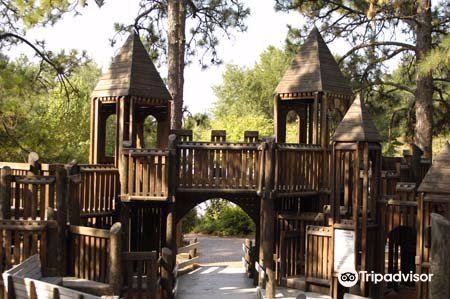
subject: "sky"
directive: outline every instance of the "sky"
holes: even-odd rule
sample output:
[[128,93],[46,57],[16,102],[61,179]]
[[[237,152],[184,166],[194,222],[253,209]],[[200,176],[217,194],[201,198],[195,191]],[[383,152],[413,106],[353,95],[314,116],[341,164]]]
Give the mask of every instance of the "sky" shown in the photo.
[[[286,37],[288,24],[299,27],[304,21],[299,13],[295,12],[288,13],[274,12],[274,0],[249,0],[245,3],[250,7],[251,13],[246,23],[248,27],[247,31],[243,33],[235,33],[230,41],[224,37],[220,40],[218,49],[219,57],[223,60],[223,64],[218,66],[212,66],[203,71],[197,63],[190,64],[185,71],[185,104],[191,113],[208,112],[216,98],[212,90],[213,86],[220,84],[222,75],[226,64],[236,64],[242,66],[251,66],[258,61],[259,56],[270,44],[282,48]],[[89,7],[81,10],[82,15],[76,16],[69,14],[52,27],[38,28],[28,32],[27,37],[31,40],[35,39],[46,40],[47,50],[72,49],[86,50],[87,54],[97,62],[103,69],[107,68],[111,59],[125,40],[118,41],[112,48],[109,40],[115,35],[113,24],[117,22],[128,24],[132,24],[138,10],[138,0],[126,0],[127,6],[123,0],[109,0],[99,9],[91,0]],[[329,45],[333,54],[344,54],[348,48],[344,42],[338,40]],[[18,54],[24,52],[31,55],[31,51],[22,46],[13,54]],[[167,77],[167,69],[162,65],[159,70],[162,77]]]

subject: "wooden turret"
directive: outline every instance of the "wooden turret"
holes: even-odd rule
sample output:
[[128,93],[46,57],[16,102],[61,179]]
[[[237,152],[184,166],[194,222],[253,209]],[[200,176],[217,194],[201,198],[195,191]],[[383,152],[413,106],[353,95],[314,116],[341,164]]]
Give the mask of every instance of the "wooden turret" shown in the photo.
[[[338,127],[333,137],[333,158],[332,167],[333,171],[332,184],[332,213],[335,238],[334,271],[339,272],[348,269],[359,271],[374,271],[382,274],[384,267],[384,241],[381,216],[377,208],[380,192],[381,158],[381,138],[366,108],[358,95]],[[360,281],[358,286],[352,289],[351,293],[377,298],[376,291],[373,285],[366,285],[365,281]],[[345,247],[344,240],[349,240],[350,248],[345,248],[346,252],[341,251]],[[339,288],[336,282],[334,289]]]
[[290,65],[277,87],[275,91],[274,108],[276,137],[278,142],[286,142],[286,117],[290,111],[294,111],[298,117],[298,142],[310,144],[318,144],[328,148],[330,130],[333,126],[328,120],[336,113],[338,122],[347,109],[353,97],[352,88],[341,72],[329,49],[323,39],[318,29],[314,27]]
[[[427,274],[431,273],[435,275],[437,281],[432,281],[435,285],[435,289],[431,291],[432,296],[430,297],[430,286],[428,281],[423,281],[418,283],[418,298],[422,299],[433,298],[441,298],[444,293],[440,293],[439,288],[446,290],[448,295],[448,276],[445,276],[445,270],[440,274],[433,271],[440,271],[438,263],[442,263],[444,268],[448,265],[448,257],[441,260],[437,259],[439,250],[442,257],[447,255],[445,251],[438,249],[434,249],[435,257],[435,262],[433,266],[433,250],[431,234],[433,229],[432,224],[432,213],[439,214],[450,222],[450,185],[449,181],[450,173],[450,143],[447,143],[439,154],[434,160],[432,165],[423,179],[418,189],[419,194],[418,207],[418,212],[416,262],[416,273],[423,274]],[[440,283],[447,278],[447,285]]]
[[[109,68],[101,77],[91,96],[91,134],[90,163],[98,164],[105,163],[113,163],[117,166],[119,162],[119,157],[125,141],[129,147],[144,147],[144,121],[150,115],[154,117],[158,123],[156,142],[159,148],[167,146],[169,130],[169,110],[171,97],[166,87],[137,34],[131,34],[113,60]],[[106,134],[107,129],[106,122],[110,115],[116,115],[116,124],[114,157],[107,157],[106,152]]]

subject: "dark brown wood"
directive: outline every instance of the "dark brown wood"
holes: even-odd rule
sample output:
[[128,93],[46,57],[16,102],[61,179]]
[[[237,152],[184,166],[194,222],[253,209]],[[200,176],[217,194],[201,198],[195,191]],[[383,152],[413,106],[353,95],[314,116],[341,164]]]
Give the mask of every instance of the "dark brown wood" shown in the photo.
[[109,235],[110,240],[109,257],[109,265],[108,282],[111,287],[113,295],[119,296],[121,291],[122,281],[121,254],[122,250],[121,245],[121,234],[122,232],[120,223],[115,223],[111,228]]
[[11,215],[11,182],[12,184],[11,168],[7,166],[0,168],[0,219],[10,219]]
[[274,186],[275,158],[275,144],[274,139],[269,139],[267,143],[265,156],[264,183],[264,190],[262,194],[261,207],[263,214],[263,236],[262,240],[263,246],[263,260],[266,277],[266,298],[275,298],[276,278],[273,256],[274,232],[274,201],[272,193]]
[[292,97],[297,98],[303,96],[303,93],[321,91],[328,92],[345,96],[352,96],[352,90],[349,82],[345,79],[331,53],[319,32],[318,28],[314,28],[299,49],[298,53],[294,58],[291,64],[278,85],[276,89],[276,93],[281,94],[289,94],[287,98]]

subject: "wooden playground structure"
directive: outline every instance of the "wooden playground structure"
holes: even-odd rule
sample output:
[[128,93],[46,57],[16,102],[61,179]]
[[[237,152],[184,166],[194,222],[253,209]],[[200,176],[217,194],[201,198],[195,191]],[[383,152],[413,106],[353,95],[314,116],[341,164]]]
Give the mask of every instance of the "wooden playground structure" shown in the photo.
[[[438,213],[450,219],[450,183],[444,179],[450,172],[450,148],[448,144],[432,165],[414,145],[400,157],[382,157],[381,139],[362,100],[355,96],[318,31],[313,29],[276,89],[274,98],[275,136],[261,138],[257,131],[246,131],[242,142],[226,141],[226,131],[211,131],[211,142],[195,141],[190,130],[170,130],[169,123],[171,97],[138,36],[131,34],[92,94],[90,164],[42,164],[36,154],[30,154],[28,163],[1,162],[0,199],[0,270],[4,272],[2,284],[7,298],[97,298],[101,296],[118,296],[128,298],[174,298],[177,290],[176,237],[177,224],[190,209],[207,199],[224,198],[240,206],[256,223],[255,243],[247,242],[245,258],[248,271],[254,273],[255,283],[264,288],[269,299],[278,285],[328,294],[333,298],[341,298],[345,292],[371,298],[382,298],[386,290],[414,286],[374,284],[363,280],[348,290],[338,283],[343,249],[347,251],[345,262],[358,271],[385,273],[409,272],[430,273],[430,214]],[[145,148],[145,119],[152,115],[157,121],[156,148]],[[286,143],[286,117],[291,110],[298,115],[297,143]],[[113,155],[107,155],[107,120],[114,115],[115,135]],[[417,298],[428,298],[428,283],[417,283]],[[342,248],[341,235],[349,237],[350,246]]]

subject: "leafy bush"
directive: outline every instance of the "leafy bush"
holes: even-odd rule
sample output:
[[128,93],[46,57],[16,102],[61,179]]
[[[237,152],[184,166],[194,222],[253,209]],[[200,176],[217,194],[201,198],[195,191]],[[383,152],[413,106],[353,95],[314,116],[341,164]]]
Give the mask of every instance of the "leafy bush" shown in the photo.
[[235,205],[219,199],[211,201],[211,202],[206,209],[205,214],[199,220],[193,231],[197,233],[201,233],[228,236],[246,235],[255,231],[254,223],[250,217],[239,207]]
[[197,209],[195,207],[189,211],[182,219],[182,232],[184,233],[188,233],[193,231],[193,230],[197,225],[199,221],[199,218],[197,213]]

